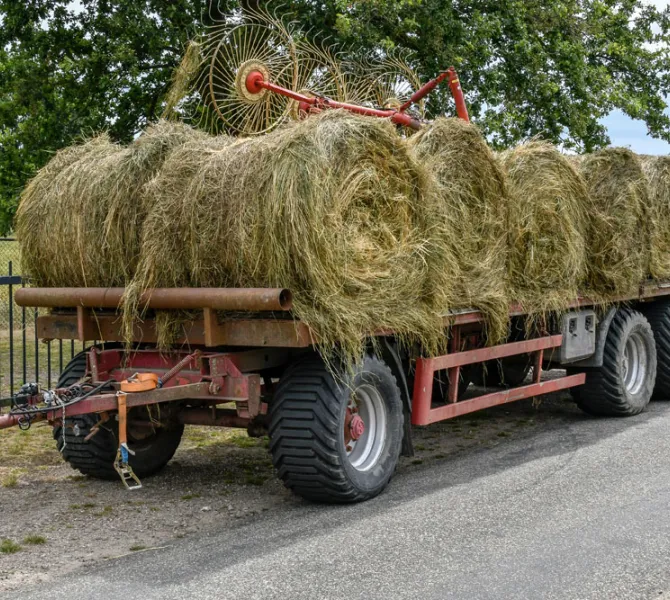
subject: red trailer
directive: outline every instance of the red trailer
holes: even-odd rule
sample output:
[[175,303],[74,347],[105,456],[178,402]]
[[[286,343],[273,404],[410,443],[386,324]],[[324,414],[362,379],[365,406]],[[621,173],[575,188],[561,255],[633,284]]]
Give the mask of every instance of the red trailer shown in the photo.
[[[153,289],[141,298],[148,316],[135,327],[132,351],[123,344],[120,314],[123,289],[62,288],[56,289],[25,288],[15,294],[18,305],[53,309],[36,321],[40,339],[104,340],[75,357],[64,371],[54,391],[27,384],[13,400],[12,410],[0,417],[0,427],[26,427],[42,419],[53,425],[55,440],[66,461],[84,474],[105,479],[121,478],[130,488],[140,486],[140,479],[158,472],[176,452],[185,424],[246,428],[251,436],[269,434],[272,458],[280,479],[297,494],[316,501],[351,502],[372,498],[387,486],[401,453],[412,454],[411,425],[423,426],[501,404],[567,389],[585,413],[603,416],[630,416],[642,412],[654,394],[665,396],[670,387],[670,285],[642,284],[637,294],[617,299],[606,309],[596,309],[588,298],[579,299],[559,318],[548,318],[537,334],[527,335],[521,308],[510,306],[510,337],[503,345],[485,346],[483,315],[469,309],[443,316],[449,354],[432,358],[417,358],[399,345],[392,331],[370,332],[370,351],[353,371],[328,369],[314,347],[318,341],[307,326],[291,317],[291,291],[278,289]],[[201,310],[202,318],[189,322],[173,352],[158,351],[153,310]],[[497,390],[461,400],[471,379]],[[542,381],[542,370],[565,369],[567,374]],[[234,317],[221,319],[221,311],[234,311]]]

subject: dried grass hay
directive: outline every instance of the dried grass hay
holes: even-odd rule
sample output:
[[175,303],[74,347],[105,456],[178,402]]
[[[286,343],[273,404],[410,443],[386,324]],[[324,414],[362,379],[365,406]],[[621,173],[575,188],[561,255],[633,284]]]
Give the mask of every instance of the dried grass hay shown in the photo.
[[514,298],[520,302],[525,310],[533,314],[562,309],[578,297],[578,292],[586,277],[585,241],[589,200],[585,182],[572,163],[553,146],[545,142],[533,141],[501,154],[500,159],[510,182],[509,228],[510,236],[509,275]]
[[641,157],[643,168],[648,180],[649,188],[649,215],[650,237],[650,275],[657,280],[670,280],[670,156],[645,156]]
[[142,225],[148,208],[143,191],[145,185],[158,171],[170,150],[190,140],[205,138],[205,134],[183,125],[162,121],[150,127],[137,139],[126,148],[113,144],[105,134],[60,152],[37,174],[24,191],[17,216],[16,229],[22,252],[23,265],[37,285],[49,286],[93,287],[123,286],[133,277],[138,258]]
[[580,170],[586,182],[590,198],[587,240],[587,283],[585,292],[596,299],[607,300],[617,296],[636,292],[639,285],[648,276],[650,259],[648,212],[649,202],[647,183],[639,158],[630,150],[623,148],[609,148],[580,158],[578,162]]
[[[428,199],[431,182],[424,169],[409,153],[404,142],[389,122],[329,111],[261,137],[231,142],[214,139],[173,152],[146,192],[153,206],[145,224],[140,267],[126,298],[126,308],[136,307],[139,294],[149,287],[192,286],[288,287],[294,292],[294,314],[314,330],[325,355],[337,344],[347,359],[356,359],[362,355],[365,336],[383,328],[395,331],[408,342],[420,342],[428,351],[436,349],[444,335],[428,289],[428,274],[439,268],[444,270],[443,280],[447,282],[455,261],[431,236],[434,217]],[[162,344],[174,333],[163,320]]]
[[477,308],[487,316],[489,342],[497,341],[507,336],[509,300],[507,290],[506,266],[507,254],[507,214],[508,194],[505,176],[482,135],[476,127],[462,120],[440,118],[410,138],[409,143],[418,158],[437,179],[436,194],[432,206],[435,213],[434,225],[442,246],[455,254],[461,272],[454,283],[443,279],[443,274],[453,279],[452,270],[443,270],[438,266],[433,276],[438,304]]

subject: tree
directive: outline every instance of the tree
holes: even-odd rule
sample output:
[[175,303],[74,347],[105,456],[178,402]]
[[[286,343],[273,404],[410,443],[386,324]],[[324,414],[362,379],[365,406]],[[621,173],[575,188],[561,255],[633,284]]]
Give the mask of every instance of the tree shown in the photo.
[[[453,63],[459,70],[473,118],[497,146],[506,146],[536,134],[569,147],[590,151],[610,142],[599,120],[616,108],[647,123],[650,134],[670,141],[670,124],[664,96],[670,89],[670,10],[660,11],[640,0],[346,0],[289,0],[281,8],[312,32],[328,32],[329,40],[357,50],[376,51],[402,47],[414,51],[417,71],[426,80]],[[218,19],[238,4],[231,0],[179,0],[80,0],[78,4],[65,0],[0,0],[0,232],[8,231],[20,191],[27,180],[57,150],[86,133],[107,129],[115,140],[128,141],[147,123],[160,115],[170,79],[188,41],[214,13]],[[430,97],[429,110],[432,115],[453,111],[446,85]],[[260,0],[242,0],[243,6],[256,6]]]
[[[453,0],[362,0],[325,2],[326,9],[315,8],[312,0],[292,0],[289,7],[295,17],[318,31],[334,32],[337,40],[356,48],[409,48],[415,52],[417,67],[422,79],[428,79],[452,64],[458,68],[472,116],[498,146],[506,146],[530,136],[539,135],[569,147],[589,151],[610,143],[606,131],[598,121],[615,109],[621,109],[632,118],[645,120],[652,136],[670,140],[670,118],[664,111],[667,106],[663,95],[670,92],[670,8],[662,12],[640,0]],[[444,88],[431,97],[430,109],[433,114],[440,113],[449,106],[448,90]]]
[[188,40],[196,34],[208,12],[208,0],[81,0],[77,4],[67,0],[0,0],[0,143],[0,233],[6,233],[10,227],[20,191],[32,174],[48,160],[53,152],[94,131],[108,130],[113,139],[122,142],[130,141],[137,131],[160,114],[163,98],[169,86],[173,70],[179,62]]

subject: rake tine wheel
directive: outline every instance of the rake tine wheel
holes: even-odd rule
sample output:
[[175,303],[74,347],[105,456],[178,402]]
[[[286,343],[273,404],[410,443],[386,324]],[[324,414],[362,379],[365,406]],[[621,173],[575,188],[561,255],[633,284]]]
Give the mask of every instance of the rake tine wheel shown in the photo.
[[218,26],[211,29],[208,35],[206,72],[207,79],[208,101],[227,132],[244,135],[260,134],[271,130],[287,118],[290,109],[288,97],[263,90],[252,94],[246,85],[246,78],[250,72],[260,72],[268,80],[286,89],[296,89],[298,82],[298,66],[296,46],[287,28],[280,22],[263,13],[254,13],[252,21],[240,23],[230,27]]

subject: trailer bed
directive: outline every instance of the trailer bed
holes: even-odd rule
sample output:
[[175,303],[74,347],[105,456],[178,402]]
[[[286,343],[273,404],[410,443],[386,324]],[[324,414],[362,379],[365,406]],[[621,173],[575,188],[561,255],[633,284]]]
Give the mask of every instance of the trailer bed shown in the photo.
[[[306,348],[318,343],[318,337],[307,325],[290,317],[290,302],[284,302],[284,312],[267,317],[267,313],[255,313],[253,318],[234,318],[220,322],[216,308],[212,306],[201,307],[203,316],[184,325],[184,334],[174,343],[206,346]],[[81,299],[89,288],[71,288],[68,297],[60,296],[60,306],[54,306],[53,291],[49,288],[28,288],[17,291],[16,300],[20,306],[55,308],[52,314],[38,317],[36,326],[38,338],[46,340],[62,339],[83,341],[100,340],[112,342],[128,341],[124,336],[121,320],[114,310],[121,300],[119,294],[110,294],[113,304],[102,311],[88,305]],[[660,297],[670,295],[670,283],[647,282],[640,286],[638,293],[608,299],[607,304],[648,301]],[[444,317],[444,327],[483,323],[486,315],[475,309],[466,308],[447,313]],[[157,342],[157,335],[154,321],[150,318],[136,324],[132,342],[152,344]],[[587,297],[581,297],[565,306],[566,310],[597,306],[599,302]],[[192,293],[207,292],[210,298],[231,293],[228,289],[209,289],[185,288]],[[509,310],[509,317],[523,316],[525,312],[518,303],[512,303]],[[372,332],[372,336],[393,335],[392,330]],[[159,298],[161,290],[156,291],[148,297]],[[286,290],[276,291],[285,294]]]

